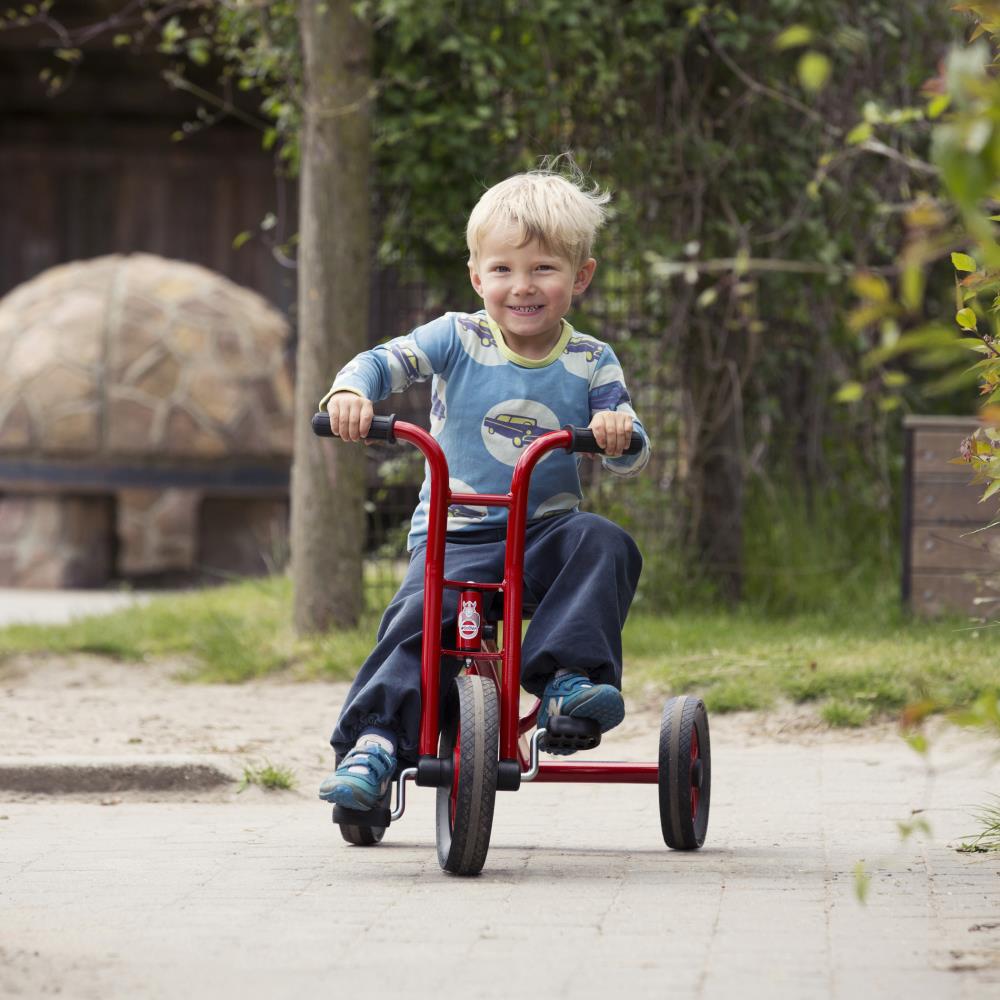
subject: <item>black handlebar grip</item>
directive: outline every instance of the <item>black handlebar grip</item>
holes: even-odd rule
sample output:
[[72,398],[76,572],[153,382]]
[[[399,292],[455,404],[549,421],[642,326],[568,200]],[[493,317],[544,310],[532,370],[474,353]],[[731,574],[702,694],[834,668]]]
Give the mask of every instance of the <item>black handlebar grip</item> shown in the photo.
[[[395,443],[394,427],[396,420],[396,414],[386,416],[374,416],[366,440],[378,440]],[[315,435],[326,437],[335,437],[331,429],[329,414],[325,412],[316,412],[312,419],[312,428]]]
[[[598,445],[594,433],[588,428],[580,428],[567,425],[562,429],[570,432],[572,436],[570,444],[566,450],[572,453],[583,453],[604,454],[603,450]],[[640,434],[633,434],[624,454],[629,455],[639,454],[643,447],[643,440]]]
[[312,430],[315,435],[325,437],[335,437],[331,428],[329,414],[326,412],[316,412],[312,418]]
[[395,413],[388,416],[374,416],[367,437],[368,440],[376,440],[385,441],[389,443],[395,443],[396,439],[394,431],[394,427],[397,419]]

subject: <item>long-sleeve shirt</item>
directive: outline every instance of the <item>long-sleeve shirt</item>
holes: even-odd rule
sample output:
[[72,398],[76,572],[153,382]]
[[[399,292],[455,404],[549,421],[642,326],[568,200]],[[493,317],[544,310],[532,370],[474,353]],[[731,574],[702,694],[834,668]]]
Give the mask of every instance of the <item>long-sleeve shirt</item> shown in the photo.
[[[354,358],[339,373],[320,405],[323,409],[334,392],[350,391],[376,402],[417,382],[432,378],[430,432],[443,449],[450,472],[450,487],[453,492],[496,494],[509,493],[512,469],[525,447],[541,435],[568,425],[586,427],[598,410],[625,412],[634,419],[633,435],[639,435],[644,443],[640,453],[602,460],[605,468],[620,476],[634,476],[649,462],[650,448],[648,437],[632,408],[622,369],[610,345],[577,332],[564,320],[560,338],[546,358],[530,360],[515,353],[505,343],[500,329],[484,310],[473,314],[452,312]],[[579,508],[582,496],[578,465],[583,457],[556,450],[544,457],[532,474],[528,503],[529,520]],[[502,526],[507,514],[503,508],[456,505],[449,506],[447,531]],[[425,475],[406,545],[411,550],[426,539],[429,498],[429,471]]]

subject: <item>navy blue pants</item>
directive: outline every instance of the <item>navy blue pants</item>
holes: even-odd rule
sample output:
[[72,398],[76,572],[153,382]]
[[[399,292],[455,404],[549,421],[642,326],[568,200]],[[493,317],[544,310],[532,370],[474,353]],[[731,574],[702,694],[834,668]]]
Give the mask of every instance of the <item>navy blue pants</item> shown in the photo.
[[[621,687],[622,663],[621,633],[640,576],[642,559],[633,539],[616,524],[592,513],[573,512],[528,523],[524,562],[525,603],[537,605],[522,645],[521,684],[529,692],[539,697],[555,671],[561,667],[587,675],[594,681]],[[399,758],[412,762],[418,756],[425,546],[413,551],[406,577],[382,618],[375,648],[363,664],[350,690],[331,740],[339,758],[351,748],[363,731],[374,729],[394,734]],[[451,533],[446,544],[445,572],[448,579],[498,583],[503,577],[505,542],[501,531]],[[453,648],[458,592],[445,589],[443,611],[446,644]],[[454,659],[443,661],[441,694],[446,692],[461,664]]]

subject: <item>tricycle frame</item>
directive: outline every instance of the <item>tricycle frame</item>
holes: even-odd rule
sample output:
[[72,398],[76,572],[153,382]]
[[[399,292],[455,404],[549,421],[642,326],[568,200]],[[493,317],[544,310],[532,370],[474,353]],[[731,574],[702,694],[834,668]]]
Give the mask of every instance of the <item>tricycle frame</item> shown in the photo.
[[[500,789],[515,789],[521,781],[555,782],[658,783],[658,763],[573,761],[537,763],[537,738],[532,753],[518,739],[534,727],[540,705],[537,701],[524,717],[519,716],[524,549],[529,481],[535,466],[547,453],[558,448],[570,450],[574,433],[568,429],[549,433],[531,443],[515,465],[509,494],[475,494],[450,491],[447,461],[440,446],[430,434],[416,425],[396,420],[392,432],[396,438],[412,443],[424,454],[430,473],[430,493],[425,564],[421,682],[421,719],[419,750],[421,764],[416,773],[417,784],[437,784],[447,776],[447,769],[437,768],[438,756],[441,659],[445,655],[464,659],[469,671],[491,677],[498,686],[500,704],[499,751],[501,773],[511,774],[516,766],[517,780],[500,783]],[[499,582],[455,581],[444,576],[447,511],[452,504],[508,508],[508,521],[503,580]],[[503,593],[504,638],[501,651],[488,644],[476,651],[443,649],[440,638],[444,589]]]

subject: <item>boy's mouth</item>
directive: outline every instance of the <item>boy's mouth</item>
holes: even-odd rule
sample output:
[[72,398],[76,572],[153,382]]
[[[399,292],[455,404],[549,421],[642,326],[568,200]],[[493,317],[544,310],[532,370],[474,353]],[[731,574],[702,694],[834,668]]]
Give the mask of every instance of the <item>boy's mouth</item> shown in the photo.
[[509,306],[510,309],[517,314],[527,316],[536,314],[542,311],[543,306],[539,305],[532,305],[530,306]]

